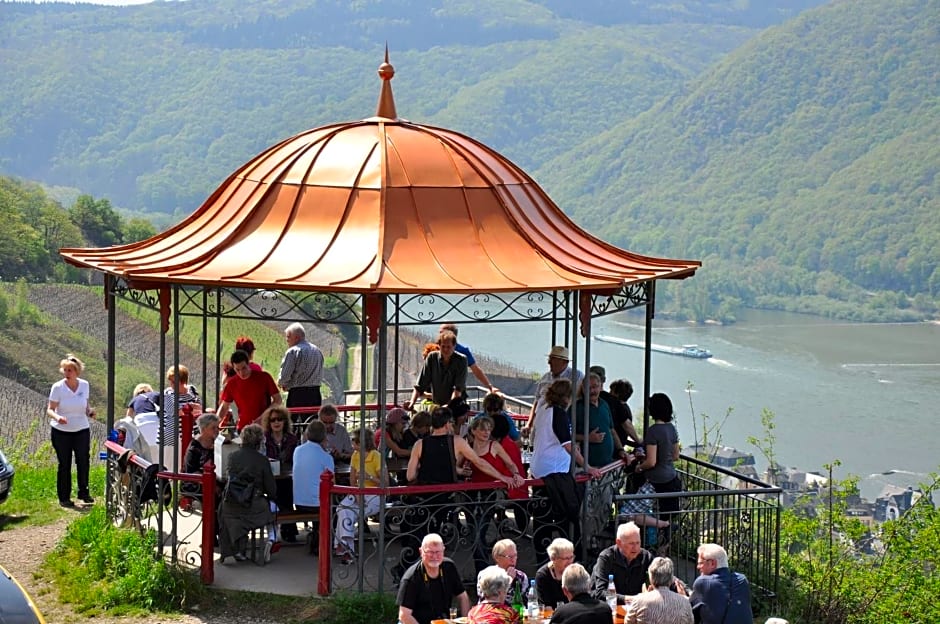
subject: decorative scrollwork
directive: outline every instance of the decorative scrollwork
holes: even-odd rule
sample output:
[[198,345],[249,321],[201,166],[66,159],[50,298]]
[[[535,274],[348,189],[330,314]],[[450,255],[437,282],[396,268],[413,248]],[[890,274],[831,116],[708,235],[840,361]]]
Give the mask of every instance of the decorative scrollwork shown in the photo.
[[110,281],[113,285],[111,292],[115,297],[123,299],[133,303],[139,304],[152,309],[157,309],[159,306],[159,296],[157,290],[139,290],[130,287],[125,279],[117,277]]
[[563,298],[556,298],[550,291],[517,293],[481,293],[458,296],[427,294],[400,297],[397,301],[397,310],[390,310],[390,318],[395,318],[399,325],[429,324],[445,319],[458,321],[477,322],[501,322],[550,320],[556,317],[563,317],[565,313]]
[[642,282],[625,285],[614,294],[605,296],[597,295],[592,298],[592,315],[597,316],[602,316],[639,307],[647,304],[650,299],[650,286],[652,282]]

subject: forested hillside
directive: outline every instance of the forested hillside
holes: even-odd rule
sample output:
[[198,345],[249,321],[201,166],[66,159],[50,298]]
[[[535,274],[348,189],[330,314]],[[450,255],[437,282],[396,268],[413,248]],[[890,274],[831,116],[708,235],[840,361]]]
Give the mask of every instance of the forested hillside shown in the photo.
[[301,0],[190,0],[120,8],[85,5],[0,3],[0,161],[0,172],[42,182],[58,197],[84,195],[61,214],[45,196],[6,206],[0,179],[0,278],[80,279],[55,259],[55,250],[80,238],[93,246],[142,238],[147,221],[109,221],[112,206],[165,223],[193,212],[225,177],[263,148],[309,127],[372,115],[380,82],[374,74],[387,40],[397,73],[393,85],[401,117],[460,130],[495,148],[533,174],[565,211],[594,234],[640,253],[704,259],[696,279],[660,289],[659,312],[687,318],[733,320],[740,306],[789,309],[862,320],[917,320],[936,317],[940,294],[940,220],[936,219],[940,133],[938,0],[772,0],[757,2],[726,0],[584,0],[458,2]]
[[612,121],[637,115],[756,33],[755,26],[781,20],[818,1],[769,0],[759,3],[685,0],[664,5],[652,0],[625,3],[594,0],[578,3],[511,0],[480,2],[271,0],[263,3],[237,0],[194,0],[118,8],[81,5],[33,5],[0,3],[0,172],[77,188],[130,210],[191,213],[232,170],[266,147],[309,127],[372,116],[378,91],[377,68],[387,41],[398,72],[393,86],[401,117],[455,128],[495,147],[526,168],[533,167],[604,129]]
[[742,46],[683,90],[637,118],[618,125],[538,170],[537,176],[558,201],[589,229],[602,229],[614,244],[660,254],[678,254],[705,259],[704,269],[682,292],[698,318],[718,315],[739,305],[782,307],[864,319],[880,317],[888,308],[909,308],[898,319],[933,314],[940,291],[940,60],[940,4],[934,0],[854,0],[834,2],[769,30]]

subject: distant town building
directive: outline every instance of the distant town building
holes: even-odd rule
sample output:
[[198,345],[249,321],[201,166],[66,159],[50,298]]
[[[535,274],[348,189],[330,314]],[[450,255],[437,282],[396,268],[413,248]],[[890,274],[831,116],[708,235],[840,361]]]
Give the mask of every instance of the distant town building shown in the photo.
[[875,502],[873,517],[876,522],[883,522],[897,519],[913,506],[923,496],[922,492],[911,487],[903,488],[891,485],[885,485]]

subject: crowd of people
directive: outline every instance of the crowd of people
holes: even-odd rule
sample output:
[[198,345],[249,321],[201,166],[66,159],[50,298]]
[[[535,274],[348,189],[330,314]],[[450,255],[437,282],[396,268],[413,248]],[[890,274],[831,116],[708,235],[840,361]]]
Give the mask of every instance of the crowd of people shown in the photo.
[[629,624],[752,624],[750,584],[744,575],[729,568],[727,554],[719,544],[705,543],[698,547],[697,577],[690,588],[676,575],[674,562],[668,557],[655,557],[639,544],[640,527],[631,522],[618,526],[616,543],[601,554],[590,572],[575,560],[574,543],[559,537],[549,545],[550,561],[538,569],[531,585],[524,570],[518,569],[516,545],[510,540],[500,540],[492,548],[492,563],[477,572],[476,603],[472,605],[456,564],[446,556],[444,540],[439,534],[429,533],[423,538],[419,550],[420,558],[405,571],[398,586],[399,621],[403,624],[428,624],[436,620],[465,616],[470,624],[519,624],[524,620],[520,607],[538,604],[538,618],[549,617],[552,624],[613,624],[617,612]]
[[[287,346],[276,380],[253,360],[255,346],[243,335],[225,366],[218,410],[202,410],[202,400],[184,365],[167,370],[165,391],[155,391],[149,384],[138,384],[127,406],[126,422],[157,415],[157,442],[165,448],[179,444],[179,409],[191,407],[197,430],[183,456],[182,469],[195,474],[213,460],[216,442],[231,416],[242,446],[228,456],[217,526],[221,562],[245,559],[248,532],[264,526],[268,532],[263,555],[268,560],[281,541],[298,541],[295,524],[276,525],[278,511],[318,512],[320,475],[348,463],[350,485],[372,489],[397,484],[453,484],[462,480],[499,483],[521,536],[531,520],[557,531],[534,541],[536,568],[532,581],[517,565],[516,543],[505,538],[486,548],[490,515],[479,519],[474,551],[478,603],[472,606],[453,562],[444,556],[444,543],[432,519],[416,552],[420,557],[399,574],[399,621],[424,623],[457,612],[480,624],[516,623],[519,613],[511,604],[534,590],[541,608],[552,610],[551,622],[610,622],[611,582],[619,604],[628,606],[626,621],[653,624],[697,622],[734,624],[750,620],[749,586],[742,574],[730,571],[722,547],[705,543],[698,550],[699,575],[689,592],[675,574],[673,562],[642,547],[644,528],[658,530],[647,544],[669,542],[669,529],[679,509],[679,498],[632,499],[621,509],[614,544],[600,552],[590,573],[576,559],[583,491],[571,466],[595,479],[610,462],[622,461],[630,473],[628,493],[677,493],[683,486],[674,465],[680,449],[670,398],[653,393],[648,404],[652,426],[639,436],[628,403],[634,389],[627,380],[615,380],[606,391],[606,369],[594,365],[585,375],[572,366],[567,347],[553,346],[548,354],[548,370],[538,382],[535,399],[523,427],[518,427],[503,398],[465,346],[457,342],[457,327],[446,323],[428,350],[408,401],[388,411],[375,429],[346,429],[335,406],[322,403],[323,353],[306,339],[304,328],[295,322],[284,331]],[[70,353],[59,365],[64,378],[51,388],[48,409],[59,467],[57,486],[60,504],[71,507],[71,457],[78,468],[78,498],[87,504],[94,502],[88,489],[89,419],[94,417],[82,363]],[[356,561],[358,523],[379,511],[379,495],[347,496],[335,506],[332,553],[344,564]],[[547,517],[532,520],[526,505],[530,495],[525,478],[539,479],[550,508]],[[467,404],[468,371],[489,391],[472,415]],[[312,415],[298,439],[291,408],[310,409]],[[418,504],[447,503],[451,494],[439,493],[408,499]],[[396,473],[383,473],[383,455],[403,467]],[[199,485],[186,483],[182,492],[199,497]],[[238,489],[247,482],[251,486],[246,500]]]

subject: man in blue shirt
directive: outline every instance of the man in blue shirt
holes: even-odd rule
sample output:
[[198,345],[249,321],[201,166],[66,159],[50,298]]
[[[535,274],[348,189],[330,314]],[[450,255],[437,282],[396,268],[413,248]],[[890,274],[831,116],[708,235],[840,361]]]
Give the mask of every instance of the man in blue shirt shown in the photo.
[[719,544],[707,543],[698,546],[698,561],[697,565],[700,575],[693,583],[692,592],[689,599],[695,615],[695,621],[704,624],[752,624],[753,620],[749,582],[744,575],[730,570],[726,551]]
[[321,474],[327,470],[335,472],[334,458],[324,449],[323,444],[326,437],[324,424],[317,419],[308,424],[305,433],[307,442],[296,447],[294,451],[292,472],[294,504],[298,511],[315,513],[319,510],[320,502],[319,491]]

